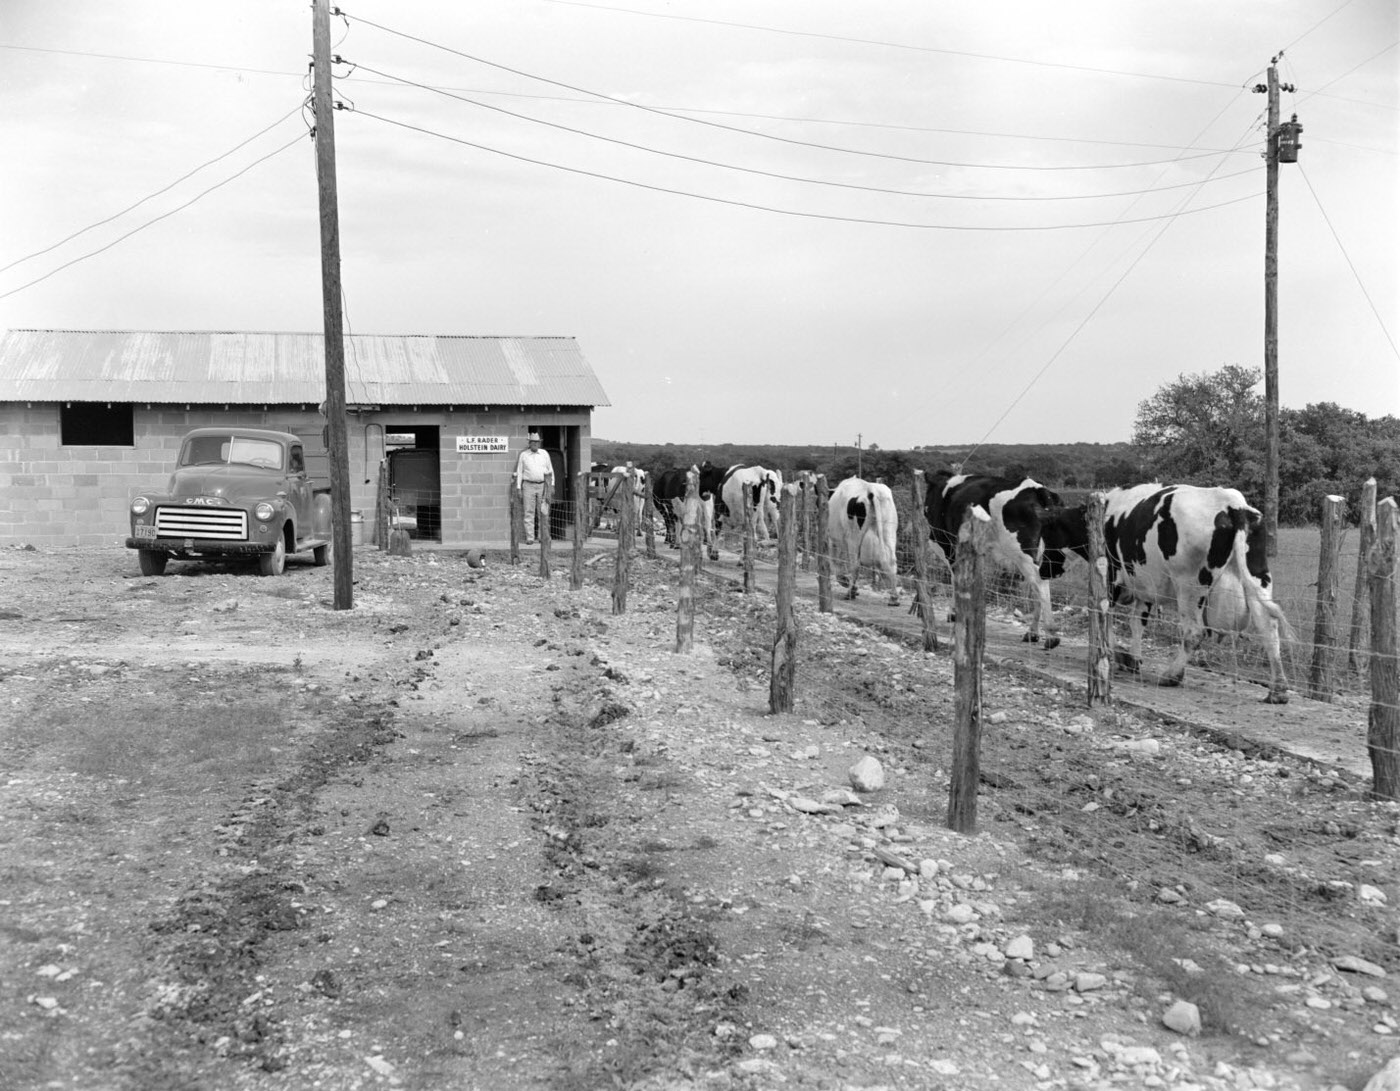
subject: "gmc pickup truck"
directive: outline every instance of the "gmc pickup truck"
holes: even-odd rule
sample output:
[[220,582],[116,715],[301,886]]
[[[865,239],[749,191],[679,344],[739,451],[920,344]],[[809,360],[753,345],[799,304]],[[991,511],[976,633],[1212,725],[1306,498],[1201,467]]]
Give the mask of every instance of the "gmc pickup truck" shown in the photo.
[[288,553],[311,551],[314,565],[323,566],[331,560],[332,536],[330,481],[309,476],[302,437],[285,432],[235,427],[208,427],[193,430],[184,437],[176,466],[163,493],[140,494],[130,502],[130,533],[125,546],[136,550],[142,575],[163,575],[169,559],[256,558],[262,576],[281,575]]

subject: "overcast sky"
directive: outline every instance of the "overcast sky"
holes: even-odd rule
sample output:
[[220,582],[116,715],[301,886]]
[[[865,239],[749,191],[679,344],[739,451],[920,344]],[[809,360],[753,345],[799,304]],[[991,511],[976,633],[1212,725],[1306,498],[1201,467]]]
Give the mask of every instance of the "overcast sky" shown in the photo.
[[[1252,91],[1278,52],[1283,119],[1296,112],[1304,128],[1300,163],[1280,167],[1279,364],[1282,405],[1334,401],[1372,416],[1400,413],[1400,25],[1395,0],[987,2],[772,0],[456,3],[422,0],[338,0],[349,20],[333,19],[338,98],[355,108],[334,114],[348,327],[355,333],[576,336],[613,403],[595,414],[595,436],[639,442],[920,445],[1128,440],[1138,403],[1181,374],[1263,364],[1266,96]],[[306,0],[0,1],[0,266],[51,249],[0,272],[0,328],[316,331],[323,329],[315,159],[302,111],[313,24]]]

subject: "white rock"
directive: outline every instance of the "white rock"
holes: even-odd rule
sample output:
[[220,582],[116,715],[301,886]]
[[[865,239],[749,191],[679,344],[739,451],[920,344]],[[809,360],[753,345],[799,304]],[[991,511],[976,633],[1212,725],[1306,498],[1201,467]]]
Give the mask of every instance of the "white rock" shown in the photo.
[[821,796],[821,802],[829,804],[836,804],[843,807],[850,806],[858,806],[862,805],[861,799],[847,788],[827,790]]
[[776,1048],[778,1043],[776,1037],[770,1034],[760,1033],[750,1037],[749,1042],[749,1046],[754,1049],[760,1051],[771,1050]]
[[1237,904],[1224,898],[1208,902],[1205,907],[1206,911],[1220,919],[1231,920],[1243,919],[1245,911]]
[[1122,748],[1130,752],[1148,755],[1155,755],[1160,753],[1161,743],[1155,739],[1135,739],[1124,743]]
[[47,977],[51,978],[56,977],[62,972],[59,966],[52,964],[46,964],[35,971],[36,976]]
[[1362,1091],[1400,1091],[1400,1055],[1389,1060],[1381,1069],[1377,1071],[1365,1085]]
[[954,924],[965,924],[978,919],[976,911],[968,903],[958,903],[948,908],[945,912],[945,918]]
[[1195,1004],[1182,1000],[1171,1005],[1163,1014],[1161,1018],[1163,1025],[1179,1034],[1190,1036],[1199,1035],[1201,1028],[1200,1012]]
[[936,878],[939,872],[939,865],[937,861],[932,859],[921,859],[919,862],[919,870],[918,874],[921,879],[928,880]]
[[1098,990],[1104,987],[1108,983],[1105,975],[1092,972],[1080,972],[1075,975],[1074,984],[1075,991],[1081,993]]
[[1260,930],[1263,935],[1273,938],[1278,938],[1282,936],[1283,932],[1283,928],[1280,924],[1271,922],[1262,925]]
[[396,1070],[394,1065],[378,1055],[374,1055],[364,1058],[365,1063],[378,1074],[386,1077],[390,1077],[394,1076]]
[[1175,904],[1182,901],[1182,896],[1178,891],[1171,887],[1161,887],[1157,894],[1157,900],[1162,903],[1167,904]]
[[1122,1048],[1117,1057],[1118,1062],[1124,1066],[1151,1065],[1161,1064],[1161,1057],[1156,1049],[1144,1046],[1128,1046]]
[[796,810],[802,813],[817,814],[840,813],[842,809],[839,804],[831,804],[819,802],[806,797],[792,796],[786,802]]
[[851,785],[857,792],[871,792],[884,788],[885,780],[883,768],[878,760],[867,754],[850,767],[848,774]]
[[1332,960],[1332,965],[1341,970],[1354,972],[1376,977],[1386,977],[1386,971],[1379,965],[1353,955],[1345,955]]
[[1362,883],[1358,889],[1358,896],[1361,901],[1373,904],[1385,904],[1387,900],[1386,894],[1376,887]]
[[1034,957],[1034,944],[1031,937],[1023,934],[1014,938],[1007,943],[1003,952],[1004,956],[1009,959],[1028,961]]

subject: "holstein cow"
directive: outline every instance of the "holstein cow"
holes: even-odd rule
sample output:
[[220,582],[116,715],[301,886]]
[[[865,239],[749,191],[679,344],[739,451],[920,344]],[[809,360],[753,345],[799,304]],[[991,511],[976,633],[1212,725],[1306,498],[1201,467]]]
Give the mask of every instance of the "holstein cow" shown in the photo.
[[1131,650],[1116,653],[1119,664],[1132,671],[1141,670],[1143,625],[1154,606],[1174,600],[1177,606],[1181,635],[1174,656],[1159,681],[1163,686],[1181,683],[1190,654],[1198,647],[1206,631],[1208,603],[1214,606],[1211,627],[1238,630],[1246,625],[1263,644],[1271,666],[1267,703],[1287,703],[1287,682],[1281,662],[1280,639],[1292,634],[1281,608],[1272,601],[1260,513],[1235,489],[1151,483],[1108,492],[1104,529],[1114,601],[1129,604]]
[[848,587],[847,598],[856,599],[859,573],[862,567],[872,569],[872,588],[876,585],[875,571],[882,575],[889,590],[889,605],[899,605],[900,592],[896,569],[897,512],[892,492],[887,485],[852,477],[841,481],[829,496],[828,531],[834,562]]
[[784,485],[781,471],[765,469],[761,466],[746,466],[736,465],[729,468],[724,477],[720,497],[719,525],[722,530],[726,522],[743,535],[743,495],[747,490],[755,515],[755,537],[762,542],[779,534],[778,502]]
[[1048,559],[1042,529],[1051,510],[1060,508],[1059,496],[1029,477],[1021,481],[984,475],[956,475],[940,470],[930,480],[924,508],[932,540],[941,547],[951,567],[956,553],[959,528],[968,509],[975,506],[989,514],[992,526],[992,558],[998,565],[1021,576],[1027,587],[1035,592],[1035,610],[1025,641],[1040,641],[1044,630],[1043,646],[1048,650],[1059,645],[1058,629],[1052,615],[1048,578],[1063,571],[1064,543],[1054,557]]
[[[605,465],[594,463],[591,472],[599,482],[599,489],[605,505],[602,515],[604,520],[612,520],[611,525],[615,526],[618,511],[627,491],[626,466],[616,466],[609,468]],[[650,485],[650,476],[646,470],[634,466],[633,502],[634,512],[634,533],[639,534],[643,533],[642,521],[645,508],[645,498]]]
[[[654,476],[652,483],[653,504],[663,518],[666,544],[674,549],[679,547],[677,525],[683,514],[687,483],[687,469],[668,469]],[[719,558],[715,539],[716,499],[725,472],[707,461],[699,467],[698,489],[700,504],[700,526],[703,543],[711,560]]]

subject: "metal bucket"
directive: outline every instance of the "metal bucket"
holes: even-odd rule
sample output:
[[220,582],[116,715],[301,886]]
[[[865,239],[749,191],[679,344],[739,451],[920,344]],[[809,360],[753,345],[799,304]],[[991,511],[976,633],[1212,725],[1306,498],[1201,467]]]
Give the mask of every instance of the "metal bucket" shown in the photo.
[[351,512],[350,516],[352,545],[359,546],[363,544],[364,526],[363,514],[359,510]]

